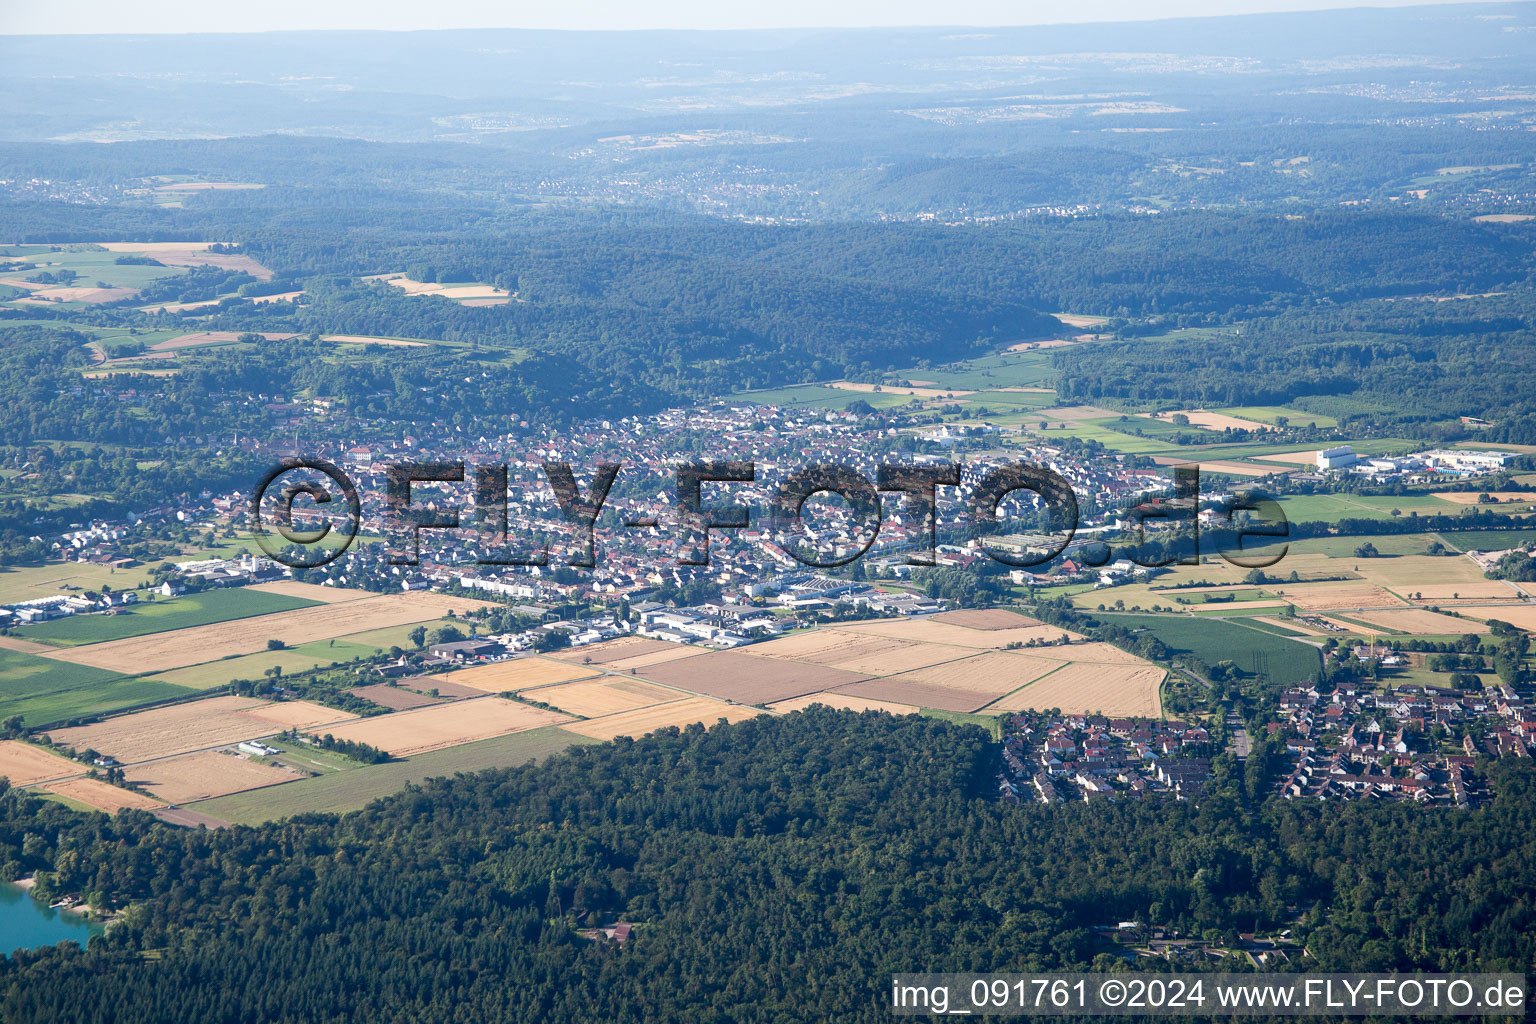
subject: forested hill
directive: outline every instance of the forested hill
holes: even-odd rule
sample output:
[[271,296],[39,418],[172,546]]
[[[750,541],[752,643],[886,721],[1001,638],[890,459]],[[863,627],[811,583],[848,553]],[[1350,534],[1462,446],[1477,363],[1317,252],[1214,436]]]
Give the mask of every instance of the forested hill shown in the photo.
[[[980,731],[925,719],[817,711],[576,749],[542,765],[428,783],[339,820],[323,816],[219,832],[174,831],[135,814],[84,817],[9,791],[0,802],[0,860],[12,873],[53,865],[41,884],[134,903],[125,923],[85,952],[66,945],[0,962],[0,1017],[13,1024],[44,1020],[205,1021],[883,1021],[890,972],[902,970],[1014,970],[1107,966],[1091,926],[1132,917],[1217,936],[1289,919],[1292,910],[1317,906],[1298,925],[1324,969],[1526,969],[1536,948],[1536,809],[1530,770],[1495,765],[1496,800],[1482,811],[1430,814],[1408,805],[1274,806],[1250,816],[1225,763],[1213,794],[1200,804],[1008,806],[987,798],[989,743]],[[621,919],[636,925],[626,946],[584,940],[574,929]]]

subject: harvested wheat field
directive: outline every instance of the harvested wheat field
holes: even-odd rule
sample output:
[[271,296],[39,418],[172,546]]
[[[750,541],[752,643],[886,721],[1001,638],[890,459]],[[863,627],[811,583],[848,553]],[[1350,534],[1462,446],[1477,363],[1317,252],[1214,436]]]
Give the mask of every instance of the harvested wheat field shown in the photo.
[[1111,644],[1102,641],[1056,647],[1028,652],[1042,658],[1074,663],[1090,663],[1097,664],[1147,666],[1150,662]]
[[1125,666],[1097,664],[1072,664],[988,706],[987,712],[1058,709],[1067,714],[1096,712],[1114,716],[1155,718],[1161,715],[1159,691],[1165,671],[1152,666]]
[[692,657],[708,652],[708,648],[697,648],[676,644],[669,644],[670,650],[661,650],[632,657],[628,657],[605,663],[603,667],[615,671],[627,672],[646,668],[651,666]]
[[1456,635],[1472,633],[1479,634],[1488,632],[1489,628],[1486,624],[1475,619],[1450,616],[1422,609],[1410,609],[1352,613],[1350,617],[1369,623],[1391,633],[1419,635]]
[[1347,582],[1327,583],[1271,585],[1270,588],[1300,609],[1315,610],[1389,606],[1406,606],[1410,603],[1378,586],[1367,583]]
[[1490,601],[1518,601],[1522,597],[1504,581],[1483,579],[1477,582],[1444,583],[1440,584],[1404,584],[1391,589],[1414,603],[1440,603],[1457,600]]
[[870,676],[888,675],[970,656],[975,649],[941,644],[922,644],[886,636],[866,636],[843,630],[820,629],[752,646],[750,653],[754,656],[776,658],[803,664],[820,665]]
[[134,713],[89,725],[51,731],[49,735],[56,742],[82,749],[89,747],[112,756],[127,764],[274,734],[292,727],[307,730],[317,725],[353,719],[355,715],[303,701],[272,702],[259,699],[223,696]]
[[1536,500],[1536,493],[1520,491],[1504,491],[1486,492],[1468,491],[1446,492],[1432,492],[1432,497],[1459,505],[1478,505],[1481,493],[1487,493],[1499,503],[1528,503]]
[[1286,464],[1311,466],[1316,464],[1317,450],[1310,451],[1266,454],[1251,456],[1256,460],[1270,462],[1277,462]]
[[602,664],[677,649],[678,645],[667,641],[635,636],[630,636],[561,651],[549,656],[558,660],[579,663]]
[[160,802],[144,795],[96,779],[80,778],[47,784],[41,789],[92,807],[109,814],[113,814],[122,809],[155,810],[164,806]]
[[640,680],[610,676],[598,679],[561,684],[523,691],[519,697],[553,706],[565,712],[587,718],[593,718],[625,712],[685,698],[687,694]]
[[44,749],[18,740],[0,740],[0,776],[8,779],[13,786],[29,786],[37,783],[84,773],[87,767]]
[[1136,414],[1141,417],[1171,422],[1176,415],[1186,416],[1190,425],[1217,431],[1222,431],[1228,428],[1236,430],[1263,431],[1273,429],[1272,425],[1225,414],[1212,412],[1202,409],[1194,409],[1153,414]]
[[293,781],[304,776],[296,772],[249,760],[231,751],[200,751],[156,761],[130,769],[127,773],[128,781],[142,785],[147,793],[168,803],[179,804]]
[[1357,573],[1368,581],[1397,591],[1422,589],[1425,585],[1443,587],[1464,584],[1469,586],[1484,585],[1498,582],[1488,580],[1479,567],[1470,558],[1422,555],[1399,555],[1394,557],[1365,559],[1350,563],[1357,567]]
[[831,693],[842,696],[957,712],[974,712],[995,698],[996,694],[982,694],[972,690],[945,687],[932,683],[913,681],[904,676],[869,680],[839,687]]
[[766,704],[811,692],[839,687],[866,678],[863,674],[779,659],[759,657],[735,651],[719,651],[646,669],[646,678],[680,689],[746,704]]
[[1510,606],[1464,606],[1457,609],[1464,615],[1486,620],[1496,619],[1510,624],[1520,629],[1528,631],[1536,631],[1536,605],[1521,604]]
[[[568,664],[540,657],[524,657],[477,666],[451,672],[440,679],[485,693],[500,693],[591,677],[600,674],[598,669]],[[432,684],[423,678],[420,683],[425,686]]]
[[286,580],[274,582],[257,584],[245,589],[330,604],[341,603],[371,598],[379,595],[369,591]]
[[729,704],[702,697],[694,697],[614,715],[566,724],[562,728],[572,733],[600,740],[610,740],[621,735],[637,738],[658,729],[673,726],[681,728],[696,723],[711,727],[722,718],[734,723],[752,718],[766,712],[736,704]]
[[990,630],[1039,626],[1044,624],[1038,620],[1020,613],[1004,609],[961,609],[941,613],[931,616],[930,620],[975,629]]
[[432,706],[444,702],[438,698],[403,687],[384,684],[375,684],[351,688],[348,692],[391,710],[408,710],[420,707]]
[[361,719],[315,732],[337,739],[366,744],[386,751],[396,757],[407,757],[425,752],[569,721],[568,716],[496,697],[482,697],[416,710]]
[[1064,635],[1073,640],[1084,639],[1079,635],[1054,626],[1031,626],[1011,628],[975,629],[928,619],[916,620],[882,620],[863,623],[842,624],[830,628],[868,635],[890,636],[915,642],[945,644],[976,649],[1003,649],[1008,643],[1055,642]]
[[915,706],[825,691],[795,698],[770,705],[770,710],[780,713],[799,711],[818,704],[841,710],[861,711],[881,711],[893,714],[916,714],[920,709]]
[[488,606],[485,602],[422,592],[410,592],[314,606],[206,625],[59,650],[46,655],[52,659],[134,674],[153,673],[214,661],[234,655],[266,651],[269,639],[283,640],[289,647],[373,629],[429,621],[445,616],[449,611],[466,611]]
[[1061,668],[1062,661],[1008,652],[988,652],[968,658],[889,677],[889,682],[931,685],[943,690],[962,691],[995,698],[1026,685]]

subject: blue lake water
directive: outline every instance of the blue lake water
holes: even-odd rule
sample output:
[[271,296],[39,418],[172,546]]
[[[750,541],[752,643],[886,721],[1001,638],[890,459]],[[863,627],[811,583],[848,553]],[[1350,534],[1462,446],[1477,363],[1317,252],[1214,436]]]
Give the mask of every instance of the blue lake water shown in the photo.
[[18,949],[50,946],[62,941],[73,941],[83,946],[91,935],[103,933],[103,925],[86,921],[81,916],[50,909],[31,898],[29,894],[14,885],[0,883],[0,955],[7,955]]

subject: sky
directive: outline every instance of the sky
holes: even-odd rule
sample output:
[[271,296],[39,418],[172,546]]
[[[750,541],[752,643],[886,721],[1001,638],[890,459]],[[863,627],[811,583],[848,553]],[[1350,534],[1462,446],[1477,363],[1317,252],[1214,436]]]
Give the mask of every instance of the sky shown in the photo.
[[263,0],[257,3],[233,3],[222,0],[74,0],[64,3],[0,0],[0,34],[107,34],[352,29],[410,30],[468,28],[587,29],[739,29],[955,25],[994,26],[1137,20],[1369,6],[1410,6],[1402,0],[1075,0],[861,0],[779,0],[767,5],[714,0],[475,0],[425,5],[417,0]]

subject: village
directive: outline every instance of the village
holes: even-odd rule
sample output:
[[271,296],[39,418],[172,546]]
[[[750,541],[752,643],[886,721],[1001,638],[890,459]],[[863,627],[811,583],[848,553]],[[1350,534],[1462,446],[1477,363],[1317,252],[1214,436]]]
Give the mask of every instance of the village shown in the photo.
[[1199,800],[1209,780],[1213,738],[1207,728],[1171,719],[1145,720],[1082,714],[1021,713],[1005,719],[998,786],[1002,800],[1054,804],[1069,800],[1140,799]]

